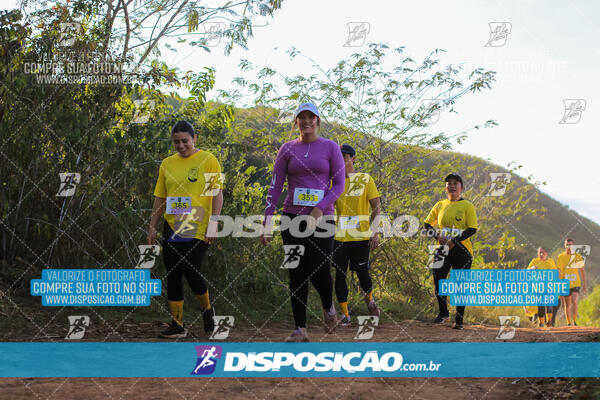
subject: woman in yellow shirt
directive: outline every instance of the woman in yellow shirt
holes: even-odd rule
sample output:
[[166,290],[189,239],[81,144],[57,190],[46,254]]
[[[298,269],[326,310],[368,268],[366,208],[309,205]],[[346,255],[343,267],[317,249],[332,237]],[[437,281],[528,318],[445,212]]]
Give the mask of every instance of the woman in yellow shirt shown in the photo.
[[[547,322],[550,327],[554,325],[555,314],[553,306],[543,306],[532,306],[526,307],[526,313],[530,314],[532,318],[537,312],[538,322],[540,327],[545,327]],[[538,257],[532,259],[527,269],[557,269],[553,259],[548,257],[548,253],[546,249],[541,246],[538,250]],[[546,321],[547,311],[549,314],[552,310],[552,318],[551,322]],[[557,305],[556,308],[557,310],[560,305]]]
[[[477,230],[477,219],[474,206],[471,202],[462,198],[464,187],[462,179],[458,174],[452,173],[445,177],[445,189],[447,198],[436,203],[425,220],[424,226],[427,235],[436,238],[440,246],[436,252],[445,259],[439,268],[432,269],[434,280],[434,288],[439,307],[439,315],[434,319],[434,323],[442,323],[449,319],[449,314],[446,297],[439,295],[439,281],[447,277],[451,268],[458,269],[470,269],[473,257],[473,248],[470,238]],[[454,329],[463,329],[463,321],[465,306],[457,306]],[[439,232],[434,228],[435,224],[440,228]]]
[[177,152],[162,161],[154,193],[155,198],[147,238],[148,245],[154,244],[157,236],[157,223],[163,214],[165,219],[162,242],[164,261],[167,273],[167,293],[169,308],[172,318],[171,325],[158,336],[166,338],[183,338],[188,334],[183,324],[183,294],[182,277],[184,273],[192,290],[200,301],[205,333],[211,333],[214,328],[214,312],[210,303],[206,281],[200,270],[201,263],[210,243],[215,242],[217,223],[210,217],[220,214],[223,202],[221,168],[218,161],[211,153],[196,148],[197,135],[192,125],[186,121],[178,121],[172,129],[171,139]]

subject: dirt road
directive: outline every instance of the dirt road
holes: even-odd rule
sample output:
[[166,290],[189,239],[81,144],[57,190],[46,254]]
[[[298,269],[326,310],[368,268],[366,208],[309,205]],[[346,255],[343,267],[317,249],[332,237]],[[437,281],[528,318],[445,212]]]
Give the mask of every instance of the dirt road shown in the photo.
[[[266,379],[248,378],[35,378],[0,378],[1,399],[176,399],[362,399],[431,399],[435,400],[480,399],[554,399],[571,398],[581,385],[581,381],[570,379],[508,378],[272,378]],[[439,326],[420,321],[404,321],[398,324],[388,324],[377,327],[373,340],[389,342],[495,342],[499,326],[469,325],[462,331],[453,330],[450,325]],[[513,341],[536,342],[580,341],[598,340],[600,329],[584,327],[564,327],[546,329],[518,328]],[[235,328],[227,341],[281,341],[289,332],[289,327],[281,326]],[[106,341],[156,341],[155,337],[162,327],[151,324],[128,324],[121,327],[116,334],[109,335]],[[318,326],[311,326],[308,331],[312,341],[336,341],[353,342],[357,327],[341,328],[333,335],[325,335]],[[207,341],[199,326],[191,326],[191,336],[184,341]],[[85,340],[90,341],[104,340],[109,332],[91,329]],[[588,379],[583,384],[588,386],[600,384],[599,379]]]

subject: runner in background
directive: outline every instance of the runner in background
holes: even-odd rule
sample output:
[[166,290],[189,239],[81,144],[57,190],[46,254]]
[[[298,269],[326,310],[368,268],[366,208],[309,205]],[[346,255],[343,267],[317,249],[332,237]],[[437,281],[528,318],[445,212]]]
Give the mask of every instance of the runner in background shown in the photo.
[[[472,203],[462,198],[464,187],[462,178],[457,173],[452,173],[445,177],[445,189],[447,198],[436,203],[425,220],[424,230],[428,236],[436,237],[440,247],[436,251],[441,254],[445,252],[443,246],[447,246],[448,252],[444,257],[444,261],[441,268],[432,269],[434,281],[434,288],[439,307],[439,313],[433,322],[439,324],[449,319],[449,314],[446,296],[439,296],[439,281],[447,278],[451,268],[458,269],[471,269],[473,254],[473,248],[470,238],[477,230],[477,219],[475,209]],[[454,329],[463,329],[465,306],[457,306]],[[435,224],[442,230],[438,233],[435,228]]]
[[[350,263],[350,270],[356,272],[369,314],[373,316],[380,316],[380,311],[373,298],[372,289],[372,282],[369,272],[370,267],[369,260],[370,250],[375,249],[379,243],[379,233],[373,233],[370,229],[370,224],[380,213],[380,196],[372,177],[365,173],[359,173],[355,171],[354,166],[356,151],[349,145],[345,144],[341,146],[341,152],[344,158],[346,179],[344,191],[335,203],[335,207],[337,223],[333,253],[333,265],[335,269],[335,290],[342,314],[340,325],[345,326],[350,326],[350,317],[348,309],[348,287],[346,282],[348,266]],[[369,214],[369,207],[373,210]]]
[[212,333],[214,326],[214,312],[210,303],[208,290],[204,276],[200,271],[201,264],[210,244],[216,240],[216,222],[211,221],[211,216],[220,214],[223,202],[221,171],[220,164],[212,154],[195,147],[197,136],[192,125],[186,121],[179,121],[172,128],[171,139],[177,152],[163,160],[160,166],[154,193],[155,198],[147,238],[147,245],[153,245],[157,237],[157,223],[164,213],[163,239],[162,243],[164,260],[167,273],[167,295],[172,321],[169,327],[160,333],[159,337],[170,338],[182,338],[188,335],[183,323],[183,293],[182,276],[184,275],[201,305],[205,333]]
[[578,303],[581,289],[583,286],[583,293],[587,294],[587,284],[585,272],[583,268],[584,260],[580,254],[573,253],[572,247],[575,243],[573,239],[567,238],[564,243],[565,251],[558,256],[557,261],[557,266],[561,272],[561,279],[568,279],[570,283],[570,294],[563,297],[563,305],[568,326],[577,326],[576,322],[578,309]]
[[[308,295],[308,281],[310,280],[320,295],[326,333],[333,333],[338,323],[332,296],[332,283],[330,271],[332,247],[335,233],[334,212],[334,203],[344,190],[344,162],[338,145],[334,142],[319,136],[320,116],[316,106],[311,103],[302,103],[295,112],[293,130],[299,125],[300,138],[284,143],[280,148],[274,164],[272,178],[266,201],[264,229],[261,241],[265,246],[272,239],[273,217],[285,180],[288,184],[288,193],[283,206],[283,215],[292,221],[289,227],[281,227],[284,246],[304,251],[295,268],[289,268],[289,286],[295,329],[285,341],[300,342],[308,341],[306,316]],[[309,235],[301,235],[308,230]]]
[[[546,325],[553,326],[553,321],[548,314],[550,314],[553,319],[555,313],[551,312],[553,307],[551,306],[545,306],[541,305],[537,306],[524,306],[526,314],[532,322],[536,323],[540,327],[545,327]],[[548,257],[548,253],[546,249],[540,246],[537,251],[538,255],[536,258],[532,259],[528,266],[528,269],[557,269],[553,259]]]

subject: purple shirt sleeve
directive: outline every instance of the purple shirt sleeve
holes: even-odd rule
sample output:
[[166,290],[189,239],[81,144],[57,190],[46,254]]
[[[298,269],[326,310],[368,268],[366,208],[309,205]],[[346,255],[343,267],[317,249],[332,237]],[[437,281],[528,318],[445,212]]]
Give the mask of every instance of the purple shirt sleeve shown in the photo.
[[345,186],[345,164],[340,149],[334,142],[330,142],[331,144],[330,149],[331,153],[330,164],[330,178],[332,182],[332,186],[325,196],[316,206],[322,211],[326,210],[329,207],[340,197],[344,190]]
[[270,218],[273,215],[282,192],[283,186],[287,176],[287,162],[288,164],[287,155],[288,151],[286,142],[279,149],[274,165],[272,179],[266,200],[265,215],[265,224]]

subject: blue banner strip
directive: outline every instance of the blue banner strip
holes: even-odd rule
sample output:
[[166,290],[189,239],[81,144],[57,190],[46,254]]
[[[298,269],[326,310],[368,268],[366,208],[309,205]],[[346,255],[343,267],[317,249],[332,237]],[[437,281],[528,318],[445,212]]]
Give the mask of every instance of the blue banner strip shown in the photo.
[[0,342],[0,377],[265,377],[600,377],[600,343],[528,343],[490,342],[468,343],[391,343],[377,342],[263,343],[259,342],[245,343],[224,342],[198,343],[115,343],[81,342],[77,343],[19,342]]

